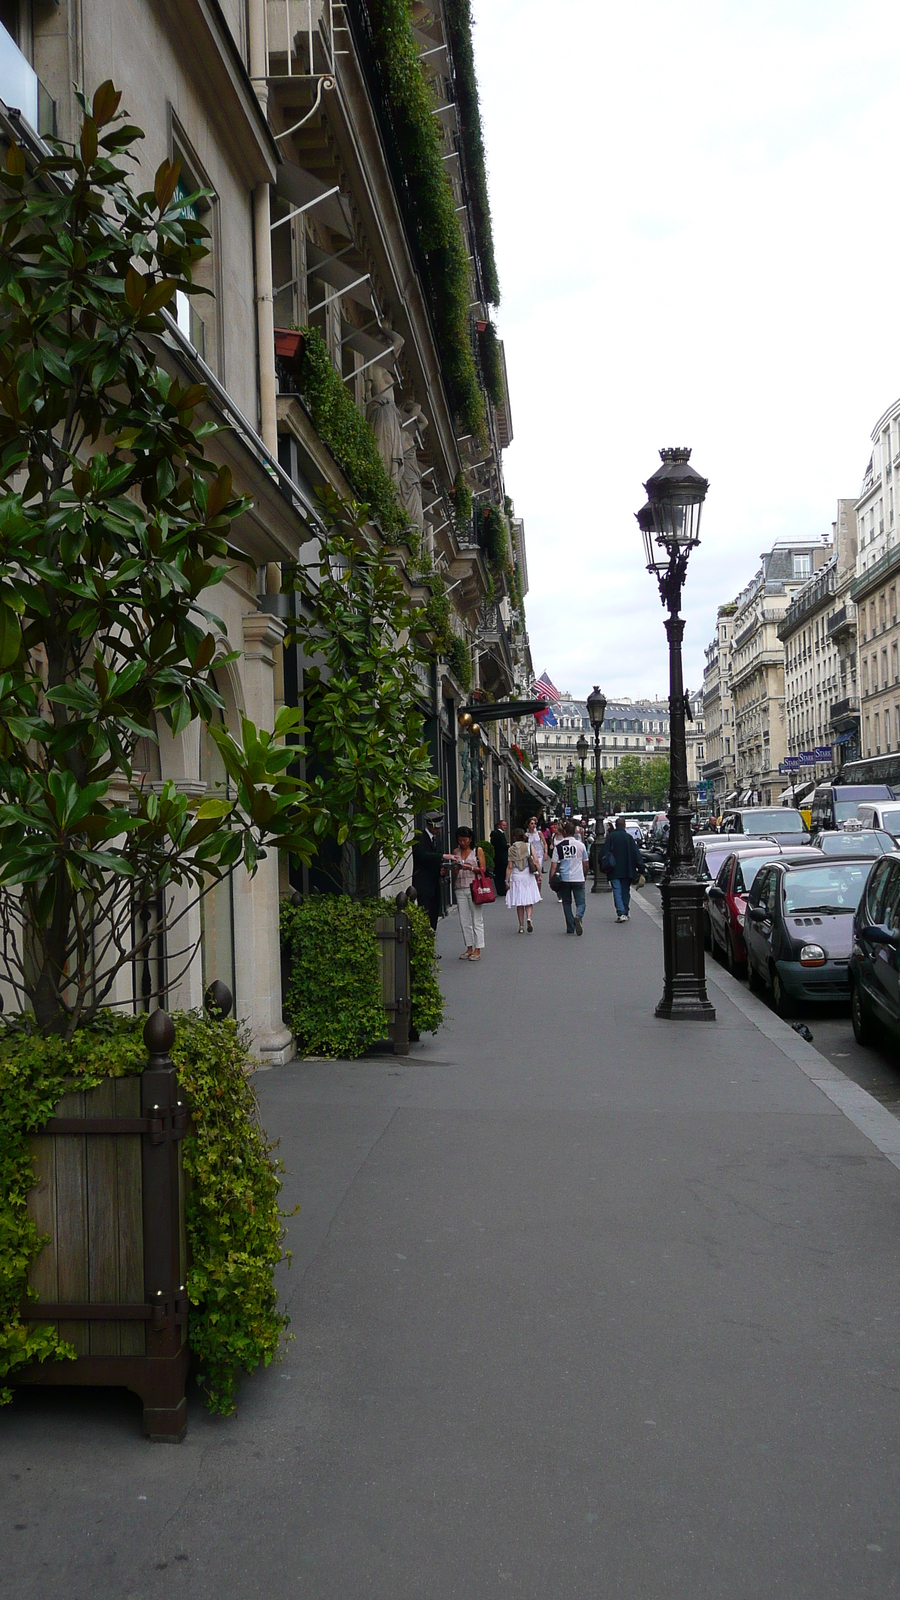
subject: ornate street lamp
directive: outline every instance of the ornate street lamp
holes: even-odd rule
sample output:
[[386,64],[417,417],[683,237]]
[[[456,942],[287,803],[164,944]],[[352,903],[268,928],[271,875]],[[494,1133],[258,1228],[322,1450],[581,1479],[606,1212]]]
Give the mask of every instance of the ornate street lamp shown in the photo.
[[589,745],[587,740],[582,733],[576,743],[576,751],[581,767],[581,780],[582,790],[586,789],[586,780],[585,765],[589,750]]
[[587,709],[593,732],[595,757],[595,831],[593,851],[593,870],[594,880],[591,892],[598,892],[602,891],[600,860],[602,849],[601,816],[601,798],[602,784],[600,754],[600,745],[601,731],[606,712],[607,701],[599,687],[595,685],[587,700]]
[[698,545],[701,511],[709,483],[689,464],[691,449],[671,448],[660,451],[662,465],[644,484],[648,502],[636,515],[644,540],[647,569],[657,578],[662,602],[668,613],[665,624],[669,645],[670,679],[670,827],[666,869],[661,887],[664,945],[664,994],[655,1011],[657,1017],[690,1020],[715,1020],[715,1011],[706,992],[703,929],[704,888],[697,878],[693,860],[685,730],[686,702],[682,671],[684,620],[679,613],[690,551]]

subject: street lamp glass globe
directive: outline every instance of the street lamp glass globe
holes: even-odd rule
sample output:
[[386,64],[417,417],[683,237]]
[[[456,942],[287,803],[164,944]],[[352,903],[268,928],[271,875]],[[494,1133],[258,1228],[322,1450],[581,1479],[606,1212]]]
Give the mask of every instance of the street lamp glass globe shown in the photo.
[[607,705],[607,701],[600,688],[595,685],[591,694],[587,699],[587,709],[592,728],[596,730],[602,727]]
[[[690,549],[698,544],[701,512],[709,484],[689,463],[691,450],[685,446],[660,450],[662,464],[644,485],[654,524],[650,531],[658,542],[668,548]],[[646,538],[647,534],[638,512],[638,519]]]
[[571,761],[567,764],[566,773],[567,778],[571,779],[574,774],[574,766]]
[[587,740],[583,734],[579,736],[576,745],[576,751],[580,762],[584,763],[589,753],[589,745]]

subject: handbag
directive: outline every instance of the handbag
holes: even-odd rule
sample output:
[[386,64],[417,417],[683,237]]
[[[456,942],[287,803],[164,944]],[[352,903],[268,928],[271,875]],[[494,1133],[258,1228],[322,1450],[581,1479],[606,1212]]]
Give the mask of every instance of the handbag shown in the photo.
[[482,905],[494,902],[496,898],[494,885],[490,876],[479,869],[474,876],[471,888],[471,894],[474,905]]

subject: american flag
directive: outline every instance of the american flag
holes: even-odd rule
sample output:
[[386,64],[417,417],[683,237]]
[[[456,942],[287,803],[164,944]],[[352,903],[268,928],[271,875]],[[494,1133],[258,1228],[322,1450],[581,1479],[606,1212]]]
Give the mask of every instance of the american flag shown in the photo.
[[547,709],[541,712],[535,713],[535,720],[542,726],[557,726],[557,719],[549,705],[559,703],[561,698],[560,693],[545,671],[532,685],[532,696],[541,699],[549,703]]
[[537,698],[542,698],[553,704],[559,703],[561,697],[560,693],[553,683],[546,671],[532,684],[532,693]]

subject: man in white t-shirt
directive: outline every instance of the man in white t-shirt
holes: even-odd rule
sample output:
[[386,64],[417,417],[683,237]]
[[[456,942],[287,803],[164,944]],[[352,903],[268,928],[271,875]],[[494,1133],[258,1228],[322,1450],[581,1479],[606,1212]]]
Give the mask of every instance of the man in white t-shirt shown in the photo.
[[566,935],[582,935],[585,910],[585,865],[588,860],[588,853],[582,839],[577,836],[575,823],[567,820],[563,834],[554,844],[550,866],[550,884],[559,875],[562,902],[566,921]]

